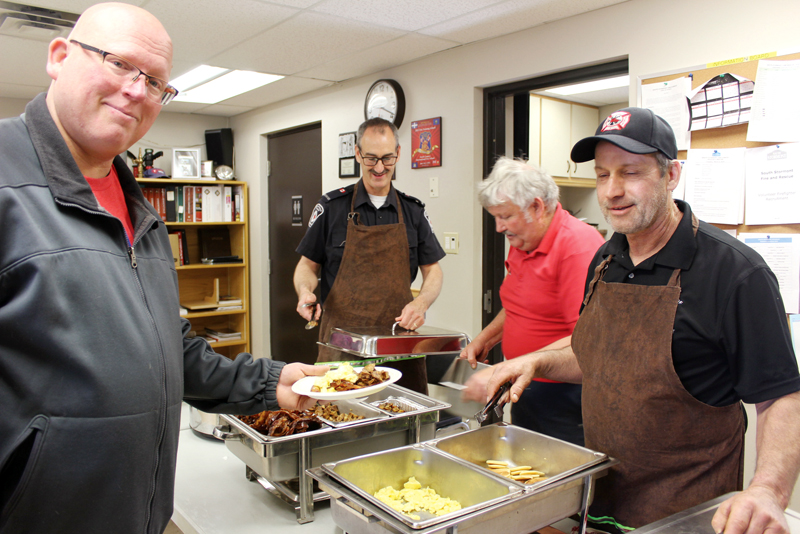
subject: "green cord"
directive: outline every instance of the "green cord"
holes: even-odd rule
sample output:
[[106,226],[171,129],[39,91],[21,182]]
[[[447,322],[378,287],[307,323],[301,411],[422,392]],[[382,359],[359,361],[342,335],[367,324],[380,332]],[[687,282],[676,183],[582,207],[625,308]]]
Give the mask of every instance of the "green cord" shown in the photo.
[[613,526],[622,531],[631,531],[635,530],[635,528],[622,525],[617,522],[613,517],[605,516],[595,518],[589,514],[587,517],[593,522],[599,524],[608,524]]

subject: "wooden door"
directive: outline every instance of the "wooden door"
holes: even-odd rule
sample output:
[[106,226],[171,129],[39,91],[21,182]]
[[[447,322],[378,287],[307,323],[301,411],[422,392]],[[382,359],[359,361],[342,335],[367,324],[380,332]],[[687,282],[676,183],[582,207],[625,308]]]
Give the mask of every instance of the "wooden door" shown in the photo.
[[273,359],[288,362],[312,363],[316,362],[318,328],[304,330],[306,322],[296,313],[297,299],[293,284],[293,273],[300,256],[295,250],[305,233],[312,210],[321,196],[321,130],[320,123],[267,136],[270,171],[268,179],[269,211],[269,295],[271,354]]

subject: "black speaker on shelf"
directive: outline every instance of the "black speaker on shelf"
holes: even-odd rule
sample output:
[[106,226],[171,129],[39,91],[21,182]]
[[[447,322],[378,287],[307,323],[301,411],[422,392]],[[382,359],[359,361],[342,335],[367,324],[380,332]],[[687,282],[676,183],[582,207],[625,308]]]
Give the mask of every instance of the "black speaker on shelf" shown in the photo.
[[215,166],[226,165],[233,168],[233,160],[234,146],[232,129],[228,128],[206,130],[205,132],[207,159],[214,161]]

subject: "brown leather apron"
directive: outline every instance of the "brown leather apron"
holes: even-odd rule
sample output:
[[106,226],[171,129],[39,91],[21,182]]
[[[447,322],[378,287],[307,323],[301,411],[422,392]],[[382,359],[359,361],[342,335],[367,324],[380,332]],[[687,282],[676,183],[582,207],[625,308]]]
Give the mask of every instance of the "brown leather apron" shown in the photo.
[[[358,224],[359,214],[355,212],[354,205],[360,183],[354,189],[348,221],[345,246],[341,263],[333,284],[324,304],[320,328],[320,342],[328,342],[332,327],[392,326],[406,304],[411,302],[409,246],[400,201],[395,190],[399,223],[370,226]],[[427,395],[427,379],[425,357],[379,364],[399,370],[404,374],[397,384]],[[317,362],[322,362],[354,360],[353,356],[347,353],[320,346]]]
[[602,278],[610,261],[610,257],[597,267],[584,302],[585,306],[573,333],[572,346],[583,374],[583,397],[582,406],[586,446],[620,460],[607,476],[597,480],[595,499],[590,511],[592,517],[611,516],[622,525],[638,528],[731,491],[742,490],[743,477],[744,421],[741,405],[737,403],[726,407],[712,407],[696,399],[686,391],[674,369],[671,350],[674,320],[680,297],[680,270],[675,270],[667,286],[648,286],[603,282]]

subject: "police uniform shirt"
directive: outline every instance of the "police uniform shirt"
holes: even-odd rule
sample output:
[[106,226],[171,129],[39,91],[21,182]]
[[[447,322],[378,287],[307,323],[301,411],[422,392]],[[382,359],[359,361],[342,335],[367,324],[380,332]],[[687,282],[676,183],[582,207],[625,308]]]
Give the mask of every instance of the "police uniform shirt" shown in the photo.
[[[593,277],[595,268],[610,254],[614,255],[602,280],[606,282],[659,286],[666,286],[675,268],[681,269],[680,278],[681,293],[674,324],[672,350],[674,367],[685,388],[697,399],[712,406],[726,406],[743,399],[747,403],[762,402],[800,390],[800,378],[777,280],[765,262],[754,250],[713,226],[701,221],[696,236],[693,235],[691,207],[683,201],[675,201],[683,215],[675,232],[663,249],[634,267],[630,258],[627,237],[616,232],[595,254],[589,269],[586,288]],[[641,320],[648,320],[644,309]]]
[[[312,212],[306,234],[295,251],[315,262],[322,265],[321,280],[321,302],[325,301],[337,274],[343,255],[346,238],[347,220],[350,209],[354,185],[350,185],[330,192],[323,196]],[[370,199],[362,180],[360,181],[354,208],[359,215],[358,223],[369,226],[398,223],[397,201],[400,200],[409,245],[410,279],[414,281],[419,265],[428,265],[439,261],[444,257],[445,253],[434,233],[423,202],[398,190],[392,186],[384,204],[380,209],[376,209]]]

